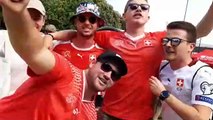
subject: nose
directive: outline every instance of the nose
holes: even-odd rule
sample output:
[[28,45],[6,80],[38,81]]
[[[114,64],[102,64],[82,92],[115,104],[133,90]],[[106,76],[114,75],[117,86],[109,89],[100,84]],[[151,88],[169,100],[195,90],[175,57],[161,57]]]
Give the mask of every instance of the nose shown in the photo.
[[83,23],[87,24],[90,24],[89,19],[85,19],[87,20]]
[[171,41],[169,41],[164,45],[167,46],[171,46]]
[[141,12],[142,10],[142,9],[139,5],[136,10],[137,12]]
[[104,73],[104,77],[106,80],[110,80],[111,78],[112,71],[108,71],[110,72],[106,72]]

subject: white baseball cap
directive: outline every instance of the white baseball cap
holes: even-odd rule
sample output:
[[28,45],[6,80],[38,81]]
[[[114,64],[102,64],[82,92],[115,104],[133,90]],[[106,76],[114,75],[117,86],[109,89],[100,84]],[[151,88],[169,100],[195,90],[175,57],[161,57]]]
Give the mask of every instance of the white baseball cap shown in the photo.
[[41,14],[45,16],[46,15],[46,11],[41,1],[39,0],[30,0],[27,6],[27,8],[30,8],[38,10]]

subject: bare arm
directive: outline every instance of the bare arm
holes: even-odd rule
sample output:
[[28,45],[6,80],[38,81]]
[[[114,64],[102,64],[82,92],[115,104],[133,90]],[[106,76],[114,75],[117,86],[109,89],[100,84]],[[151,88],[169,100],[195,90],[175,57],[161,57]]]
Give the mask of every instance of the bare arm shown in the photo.
[[69,40],[75,37],[76,35],[76,30],[63,30],[61,31],[56,32],[52,33],[51,33],[54,37],[55,40]]
[[[174,95],[170,94],[170,96],[164,101],[182,118],[182,119],[187,120],[208,120],[210,116],[211,112],[211,109],[208,107],[201,105],[196,105],[190,106],[184,103],[175,97]],[[151,90],[155,96],[160,96],[160,93],[164,90],[166,90],[162,83],[157,78],[152,76],[150,79],[150,86]]]
[[205,15],[201,20],[196,27],[197,27],[197,38],[203,37],[209,34],[213,28],[213,1],[209,9]]
[[41,36],[39,32],[34,26],[34,25],[26,8],[27,2],[28,4],[29,0],[0,0],[0,3],[2,7],[4,20],[8,29],[8,32],[10,39],[12,45],[15,50],[25,61],[36,74],[44,74],[48,72],[54,67],[55,63],[55,59],[52,53],[45,47]]

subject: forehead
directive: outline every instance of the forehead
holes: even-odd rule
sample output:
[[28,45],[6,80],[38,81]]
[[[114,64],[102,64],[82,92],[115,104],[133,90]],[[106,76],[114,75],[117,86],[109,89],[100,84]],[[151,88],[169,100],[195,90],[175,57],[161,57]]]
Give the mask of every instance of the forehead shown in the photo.
[[93,16],[97,17],[95,15],[89,12],[87,12],[85,13],[80,14],[77,16],[81,15],[86,16]]
[[149,3],[145,0],[133,0],[129,2],[129,4],[133,3],[142,4],[147,4]]
[[187,36],[187,32],[185,30],[179,29],[168,29],[167,31],[167,35],[165,36],[170,37],[186,38]]

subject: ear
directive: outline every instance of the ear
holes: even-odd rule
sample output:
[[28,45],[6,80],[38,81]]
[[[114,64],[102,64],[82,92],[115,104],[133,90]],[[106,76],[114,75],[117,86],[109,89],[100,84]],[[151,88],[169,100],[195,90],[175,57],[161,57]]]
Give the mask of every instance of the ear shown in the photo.
[[196,46],[196,44],[194,43],[190,43],[190,52],[192,52]]

